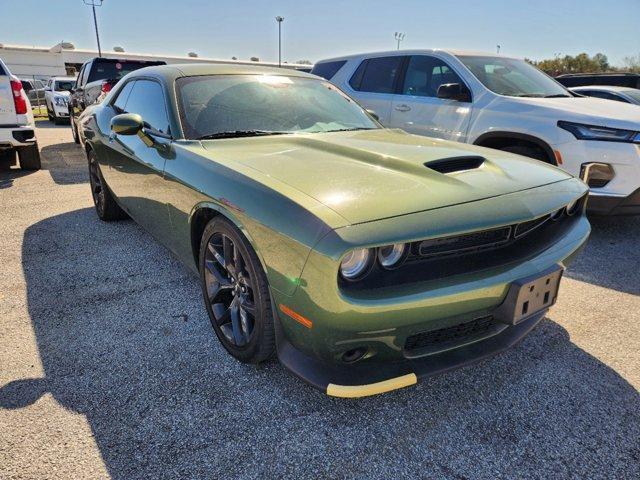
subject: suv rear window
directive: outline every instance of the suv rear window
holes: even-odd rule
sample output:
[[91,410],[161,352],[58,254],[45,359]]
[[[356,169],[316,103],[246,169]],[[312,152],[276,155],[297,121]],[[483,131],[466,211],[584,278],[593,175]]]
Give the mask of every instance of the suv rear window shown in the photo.
[[404,56],[393,56],[389,57],[381,57],[364,60],[350,79],[349,83],[355,90],[359,91],[377,93],[394,93],[396,80],[400,71]]
[[111,61],[97,60],[93,62],[87,83],[98,80],[111,79],[119,79],[131,72],[148,66],[159,65],[164,65],[166,62],[153,62],[131,61]]
[[346,60],[341,60],[343,61],[338,61],[319,63],[315,65],[311,71],[312,74],[319,76],[327,80],[331,80],[331,79],[346,62]]

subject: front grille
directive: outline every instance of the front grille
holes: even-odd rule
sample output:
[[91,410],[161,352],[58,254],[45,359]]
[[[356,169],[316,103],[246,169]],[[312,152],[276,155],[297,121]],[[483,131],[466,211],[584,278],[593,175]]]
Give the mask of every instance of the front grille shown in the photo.
[[498,325],[498,323],[491,314],[468,322],[441,329],[418,333],[407,338],[405,345],[405,351],[410,352],[429,350],[436,351],[472,340],[481,337],[494,331]]
[[420,242],[418,250],[421,257],[430,257],[466,251],[496,247],[507,242],[510,239],[511,227],[504,227],[502,228],[494,229],[454,236],[431,239]]

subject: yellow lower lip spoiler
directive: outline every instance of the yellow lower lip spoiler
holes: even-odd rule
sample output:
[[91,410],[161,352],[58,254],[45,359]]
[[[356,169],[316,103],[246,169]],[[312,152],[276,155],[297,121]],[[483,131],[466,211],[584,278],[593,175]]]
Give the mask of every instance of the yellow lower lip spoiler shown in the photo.
[[362,385],[352,385],[354,386],[329,384],[326,391],[327,395],[342,398],[357,398],[379,394],[416,384],[418,379],[414,373],[404,375],[375,383]]

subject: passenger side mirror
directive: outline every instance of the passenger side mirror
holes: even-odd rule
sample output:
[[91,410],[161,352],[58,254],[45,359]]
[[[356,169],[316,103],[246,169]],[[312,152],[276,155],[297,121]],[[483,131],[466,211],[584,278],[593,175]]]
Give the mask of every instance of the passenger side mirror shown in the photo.
[[437,97],[443,99],[453,100],[463,102],[471,102],[471,97],[470,93],[467,88],[459,83],[449,83],[440,85],[437,91]]
[[374,119],[379,122],[379,117],[375,111],[370,109],[367,109],[366,112]]
[[143,120],[141,116],[137,114],[126,113],[114,116],[111,120],[110,127],[113,132],[120,135],[135,135],[142,131],[143,127]]

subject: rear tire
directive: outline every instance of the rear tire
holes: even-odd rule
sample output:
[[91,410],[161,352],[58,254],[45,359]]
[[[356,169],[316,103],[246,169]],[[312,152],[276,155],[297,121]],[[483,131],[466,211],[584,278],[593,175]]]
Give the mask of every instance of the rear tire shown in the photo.
[[544,151],[540,148],[524,145],[508,145],[499,148],[500,150],[516,154],[535,159],[541,161],[545,163],[552,164]]
[[216,217],[209,222],[205,228],[200,243],[199,262],[201,285],[206,308],[213,328],[218,338],[228,353],[241,362],[256,364],[267,360],[272,357],[275,351],[275,340],[274,321],[267,279],[255,252],[240,230],[229,221],[221,217]]
[[95,208],[98,216],[101,220],[106,221],[122,220],[128,217],[125,211],[118,205],[110,191],[101,173],[100,168],[95,156],[94,152],[90,150],[87,155],[89,164],[90,182],[91,190]]
[[35,143],[32,145],[24,147],[20,147],[17,149],[20,166],[21,170],[41,170],[41,159],[40,154],[37,143]]

